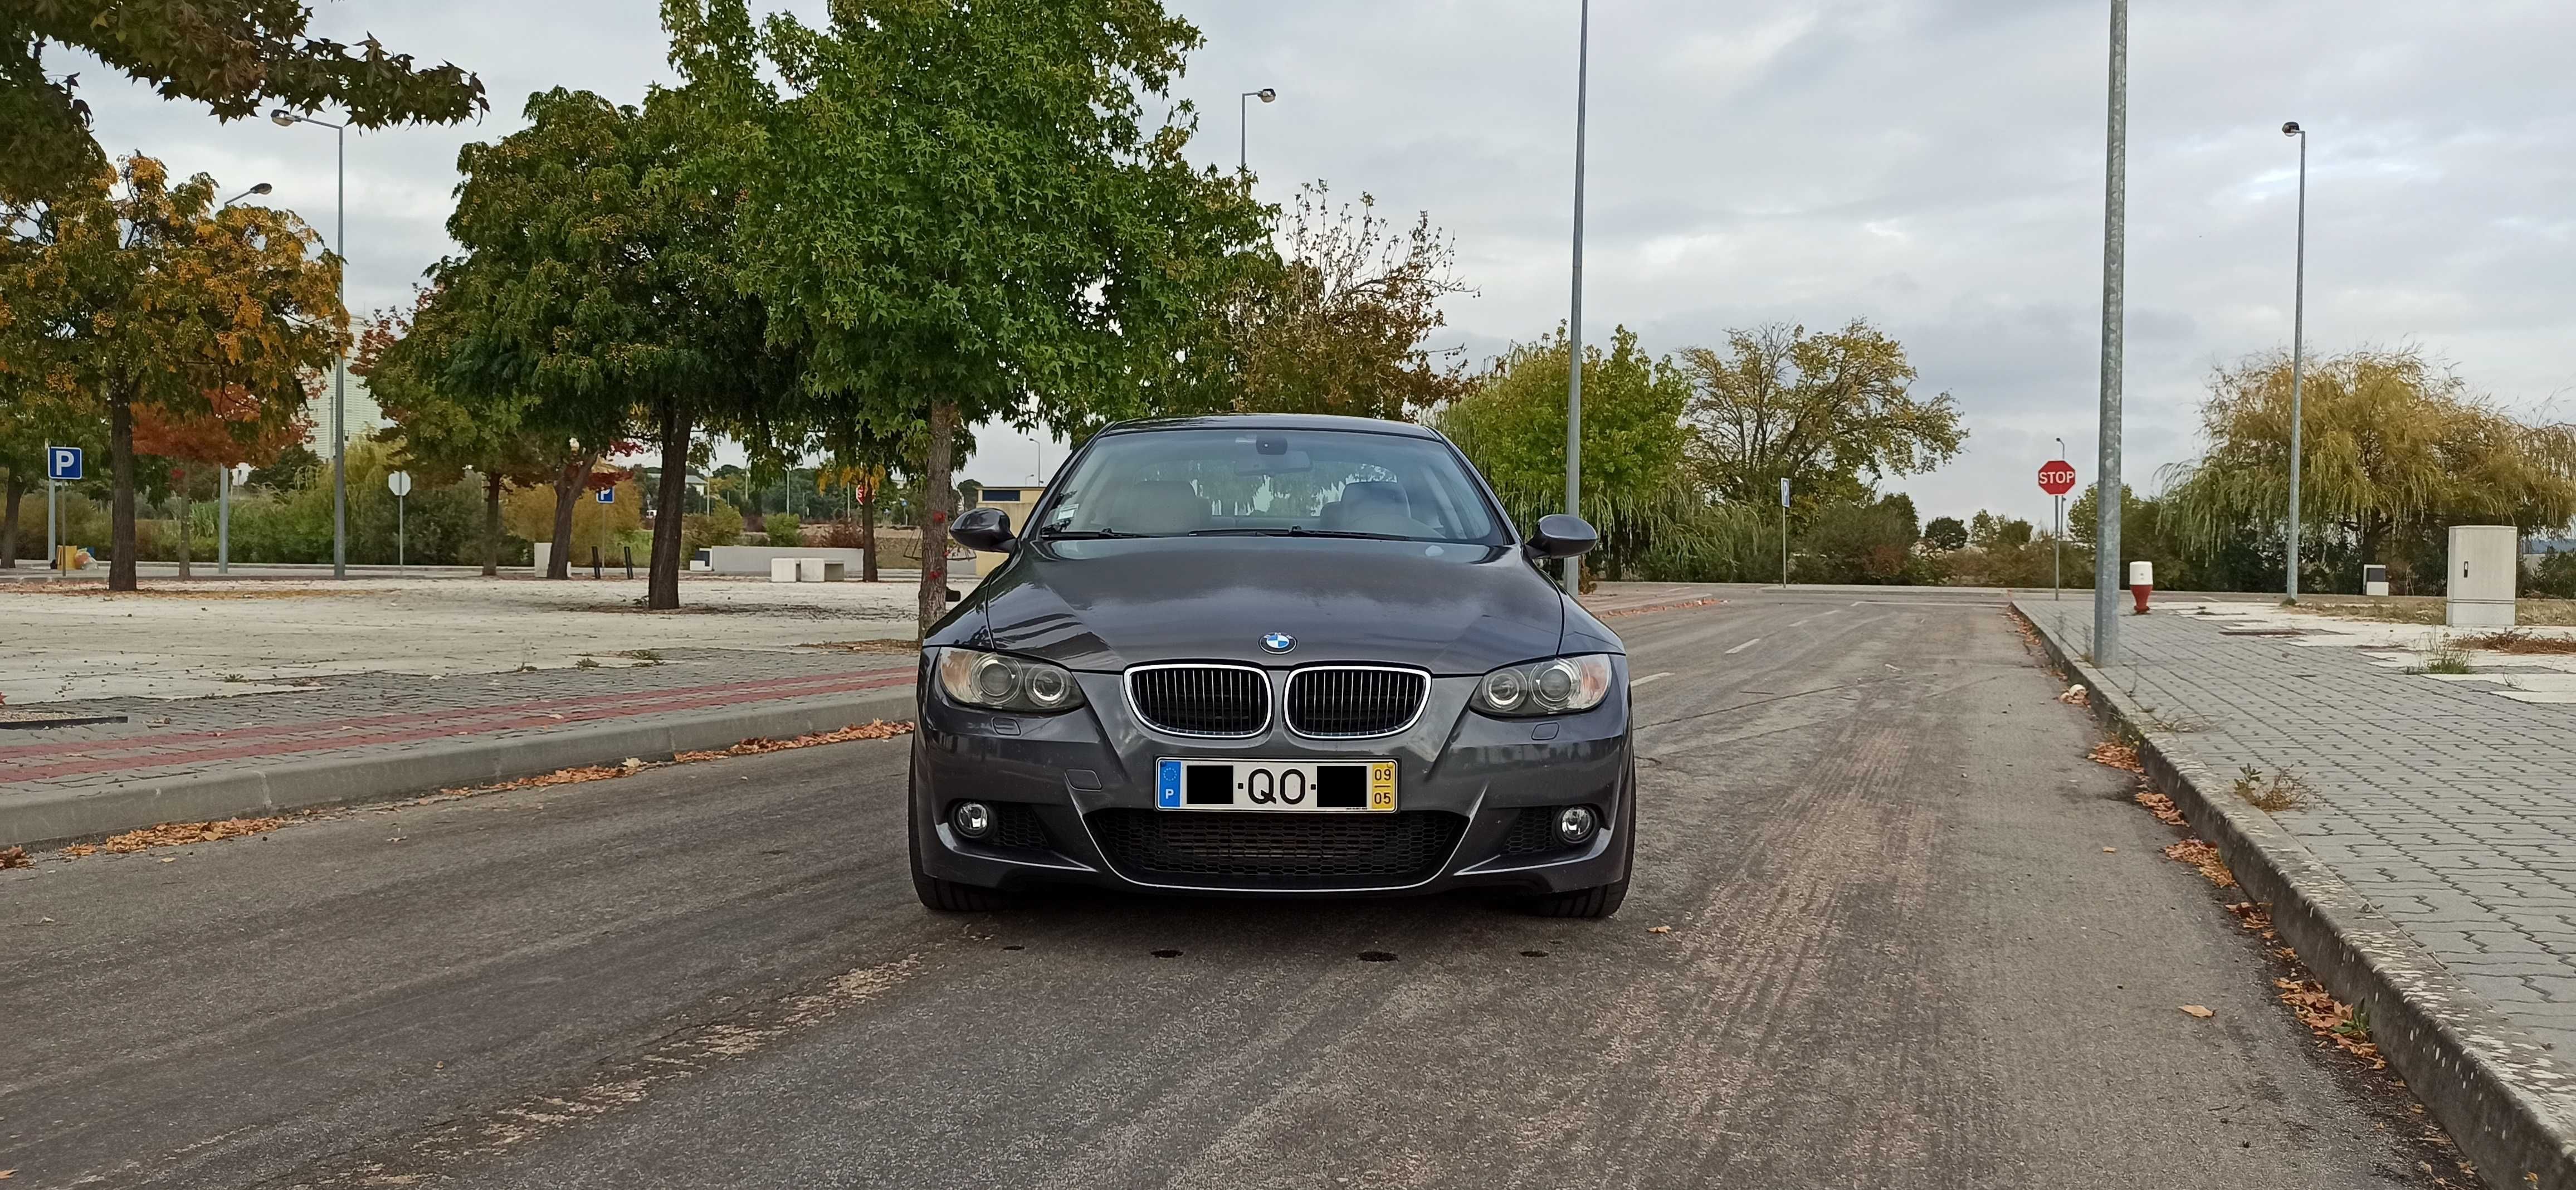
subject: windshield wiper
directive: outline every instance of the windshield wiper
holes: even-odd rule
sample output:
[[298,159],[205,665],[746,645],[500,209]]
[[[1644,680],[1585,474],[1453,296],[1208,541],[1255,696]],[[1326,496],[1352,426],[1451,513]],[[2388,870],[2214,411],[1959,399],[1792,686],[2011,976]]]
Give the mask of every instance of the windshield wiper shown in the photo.
[[1272,528],[1218,528],[1193,531],[1189,536],[1220,535],[1256,535],[1360,539],[1402,541],[1419,540],[1405,536],[1355,531],[1310,529],[1293,525],[1284,529]]
[[1110,528],[1074,530],[1051,525],[1041,529],[1037,535],[1040,539],[1055,540],[1111,539],[1131,539],[1147,537],[1151,535],[1123,531]]

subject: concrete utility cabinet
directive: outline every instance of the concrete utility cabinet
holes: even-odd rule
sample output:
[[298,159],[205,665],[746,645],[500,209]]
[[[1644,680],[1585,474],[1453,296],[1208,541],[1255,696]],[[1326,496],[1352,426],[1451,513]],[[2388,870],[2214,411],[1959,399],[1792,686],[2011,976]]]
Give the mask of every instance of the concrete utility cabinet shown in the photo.
[[2517,620],[2515,603],[2519,565],[2519,531],[2515,526],[2464,525],[2450,527],[2447,569],[2447,624],[2452,627],[2500,628],[2513,626]]
[[2373,564],[2362,567],[2366,596],[2388,596],[2391,592],[2386,566]]

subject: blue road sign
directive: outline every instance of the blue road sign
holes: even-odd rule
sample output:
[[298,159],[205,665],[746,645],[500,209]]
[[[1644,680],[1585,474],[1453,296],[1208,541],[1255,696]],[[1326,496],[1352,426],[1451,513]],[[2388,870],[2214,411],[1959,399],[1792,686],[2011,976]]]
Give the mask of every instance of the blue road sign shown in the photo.
[[49,446],[47,450],[48,478],[55,481],[78,481],[84,478],[84,457],[82,448]]
[[613,504],[615,500],[615,489],[600,489],[595,494],[595,501],[602,504]]

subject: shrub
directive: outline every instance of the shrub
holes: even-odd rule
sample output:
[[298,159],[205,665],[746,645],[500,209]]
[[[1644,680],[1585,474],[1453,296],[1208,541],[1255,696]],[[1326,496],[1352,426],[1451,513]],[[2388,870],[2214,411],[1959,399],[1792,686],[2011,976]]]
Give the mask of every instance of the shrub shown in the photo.
[[799,547],[803,545],[800,520],[795,516],[783,513],[772,513],[765,518],[767,542],[772,547]]
[[685,546],[689,551],[738,544],[743,530],[743,518],[741,512],[729,504],[717,503],[711,513],[684,515],[682,535]]

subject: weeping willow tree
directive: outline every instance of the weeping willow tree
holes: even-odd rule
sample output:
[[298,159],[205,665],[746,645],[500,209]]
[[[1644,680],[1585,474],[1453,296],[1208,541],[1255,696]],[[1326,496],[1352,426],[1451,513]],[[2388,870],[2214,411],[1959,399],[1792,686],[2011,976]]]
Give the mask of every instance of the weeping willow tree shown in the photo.
[[[2576,426],[2526,423],[2470,392],[2457,377],[2410,350],[2359,350],[2308,363],[2302,383],[2301,536],[2319,551],[2341,548],[2359,563],[2385,563],[2400,571],[2440,552],[2440,535],[2452,523],[2514,524],[2526,532],[2555,532],[2576,516]],[[2274,351],[2215,372],[2201,416],[2207,447],[2199,459],[2170,466],[2163,475],[2174,528],[2185,546],[2210,554],[2248,539],[2279,540],[2287,522],[2291,365],[2287,354]]]
[[[1581,514],[1601,532],[1601,546],[1584,560],[1589,570],[1609,578],[1736,577],[1753,561],[1779,556],[1776,528],[1766,539],[1757,510],[1717,504],[1690,483],[1687,459],[1688,434],[1681,420],[1690,396],[1689,382],[1671,362],[1646,356],[1630,329],[1616,328],[1608,352],[1588,345],[1585,351]],[[1571,352],[1562,326],[1552,337],[1513,346],[1463,395],[1439,407],[1431,422],[1452,438],[1485,475],[1515,521],[1527,527],[1540,515],[1564,510],[1565,398]]]

